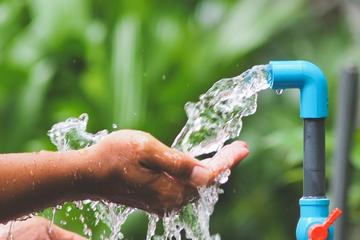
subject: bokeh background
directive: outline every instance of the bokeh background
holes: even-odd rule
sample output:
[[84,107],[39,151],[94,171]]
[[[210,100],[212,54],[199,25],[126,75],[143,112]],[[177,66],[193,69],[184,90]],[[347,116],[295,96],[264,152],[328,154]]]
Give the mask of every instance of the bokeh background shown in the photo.
[[[314,62],[323,69],[329,81],[329,97],[330,115],[327,122],[327,177],[331,178],[331,166],[334,147],[334,124],[339,73],[342,68],[350,64],[360,65],[360,4],[356,1],[316,0],[184,0],[180,1],[170,0],[110,0],[106,1],[96,0],[14,0],[0,2],[0,152],[36,151],[43,149],[54,149],[47,136],[47,131],[55,123],[84,112],[90,114],[89,130],[93,132],[104,129],[111,129],[114,122],[121,128],[131,128],[147,131],[169,145],[187,120],[182,106],[188,101],[194,101],[218,79],[237,75],[253,65],[266,63],[271,60],[305,59]],[[260,94],[257,113],[245,119],[242,138],[250,144],[251,154],[233,173],[217,206],[211,221],[211,231],[220,233],[223,239],[293,239],[298,216],[298,200],[302,192],[302,122],[299,116],[298,92],[286,91],[280,96],[269,90]],[[353,239],[359,239],[360,211],[360,131],[356,129],[351,161],[352,177],[349,196],[350,212],[349,231]],[[139,213],[129,218],[123,228],[127,239],[144,239],[147,221],[143,214]],[[68,221],[63,227],[81,233],[82,229],[74,213],[73,221]],[[62,210],[56,216],[56,221],[59,225],[63,215]],[[101,225],[94,229],[95,234],[102,231]]]

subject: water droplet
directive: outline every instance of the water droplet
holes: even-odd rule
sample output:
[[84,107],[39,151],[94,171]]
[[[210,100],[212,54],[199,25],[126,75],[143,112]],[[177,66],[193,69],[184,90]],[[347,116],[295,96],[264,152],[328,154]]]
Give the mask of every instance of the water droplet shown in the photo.
[[113,129],[117,129],[118,127],[118,125],[114,123],[113,122],[112,127]]
[[85,221],[85,219],[83,215],[81,214],[80,214],[79,219],[81,222],[82,223],[86,222]]
[[164,73],[162,76],[162,80],[166,80],[166,75]]
[[283,93],[283,89],[276,89],[275,91],[277,95],[281,95]]
[[225,184],[228,180],[229,177],[231,173],[230,169],[227,169],[227,170],[220,174],[218,177],[217,181],[221,184]]
[[71,212],[72,210],[72,206],[67,206],[66,210],[67,212]]
[[53,207],[52,210],[52,215],[49,227],[48,228],[48,233],[51,234],[52,232],[52,230],[55,218],[56,212],[57,211],[56,207]]
[[15,221],[10,221],[9,232],[8,230],[7,240],[14,240],[13,233],[12,233],[15,223]]
[[148,214],[149,221],[148,226],[146,238],[146,240],[151,240],[151,239],[154,235],[155,237],[156,225],[159,220],[159,217],[155,214]]
[[74,203],[76,207],[80,210],[82,210],[84,206],[82,201],[75,201]]
[[67,221],[64,220],[60,220],[60,224],[63,225],[67,225]]
[[90,228],[89,228],[87,224],[84,223],[83,226],[83,231],[84,235],[90,238],[92,237],[92,232]]
[[88,122],[88,114],[84,113],[82,113],[79,117],[80,120],[84,122]]

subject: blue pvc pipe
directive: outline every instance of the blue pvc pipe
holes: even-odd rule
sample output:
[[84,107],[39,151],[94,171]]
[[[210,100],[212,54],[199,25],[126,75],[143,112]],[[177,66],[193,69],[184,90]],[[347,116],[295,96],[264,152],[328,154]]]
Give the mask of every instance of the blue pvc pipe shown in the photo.
[[309,62],[300,60],[298,61],[271,61],[269,64],[271,73],[271,77],[269,81],[270,87],[273,89],[279,89],[296,88],[300,89],[300,114],[301,118],[326,118],[328,115],[328,92],[327,81],[321,70],[315,65]]
[[[329,212],[329,200],[325,196],[325,134],[324,121],[328,114],[328,92],[327,81],[321,70],[315,65],[306,61],[272,61],[268,64],[271,75],[269,82],[271,89],[279,89],[298,88],[300,91],[300,115],[304,120],[304,197],[300,199],[300,217],[296,231],[296,240],[308,240],[309,228],[315,224],[322,224],[328,216]],[[333,228],[329,228],[329,235],[328,240],[333,240]]]

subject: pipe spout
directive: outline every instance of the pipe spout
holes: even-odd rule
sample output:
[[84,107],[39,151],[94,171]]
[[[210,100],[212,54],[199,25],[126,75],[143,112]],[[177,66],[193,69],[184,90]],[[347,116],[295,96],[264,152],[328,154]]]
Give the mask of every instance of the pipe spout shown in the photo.
[[300,89],[300,115],[302,119],[311,118],[326,118],[328,115],[328,101],[327,80],[319,67],[307,61],[271,61],[269,64],[271,73],[271,77],[269,81],[270,87],[273,89],[279,89],[296,88]]

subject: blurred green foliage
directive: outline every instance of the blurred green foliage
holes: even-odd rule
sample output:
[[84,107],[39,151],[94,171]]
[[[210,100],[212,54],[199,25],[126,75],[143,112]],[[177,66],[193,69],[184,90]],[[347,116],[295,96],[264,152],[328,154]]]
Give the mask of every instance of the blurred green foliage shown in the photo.
[[[345,1],[334,5],[335,1],[275,0],[185,0],[181,1],[159,0],[109,1],[91,0],[27,0],[0,1],[0,116],[1,126],[0,147],[2,152],[36,151],[42,149],[54,149],[46,135],[52,124],[85,112],[90,114],[90,131],[94,132],[106,128],[110,130],[113,122],[121,128],[133,128],[147,131],[169,145],[185,123],[186,118],[183,106],[188,101],[194,101],[218,79],[237,75],[253,65],[266,63],[270,60],[293,59],[305,59],[317,63],[325,72],[329,81],[330,97],[329,101],[330,115],[327,126],[328,178],[331,174],[330,169],[333,150],[333,132],[338,75],[340,69],[350,62],[360,65],[360,47],[354,34]],[[217,206],[212,219],[212,231],[220,233],[224,239],[293,239],[298,212],[298,200],[302,191],[302,124],[299,114],[297,93],[289,90],[279,97],[270,90],[259,95],[258,113],[245,119],[242,138],[250,143],[251,156],[234,171]],[[360,131],[357,129],[353,159],[354,176],[352,180],[350,198],[352,227],[360,226]],[[129,239],[144,239],[147,220],[140,212],[131,217],[124,226],[125,235]],[[81,233],[81,226],[75,221],[70,221],[64,227]],[[56,214],[56,222],[60,223],[65,210]],[[79,213],[73,212],[75,220]],[[102,231],[101,226],[95,231]]]

